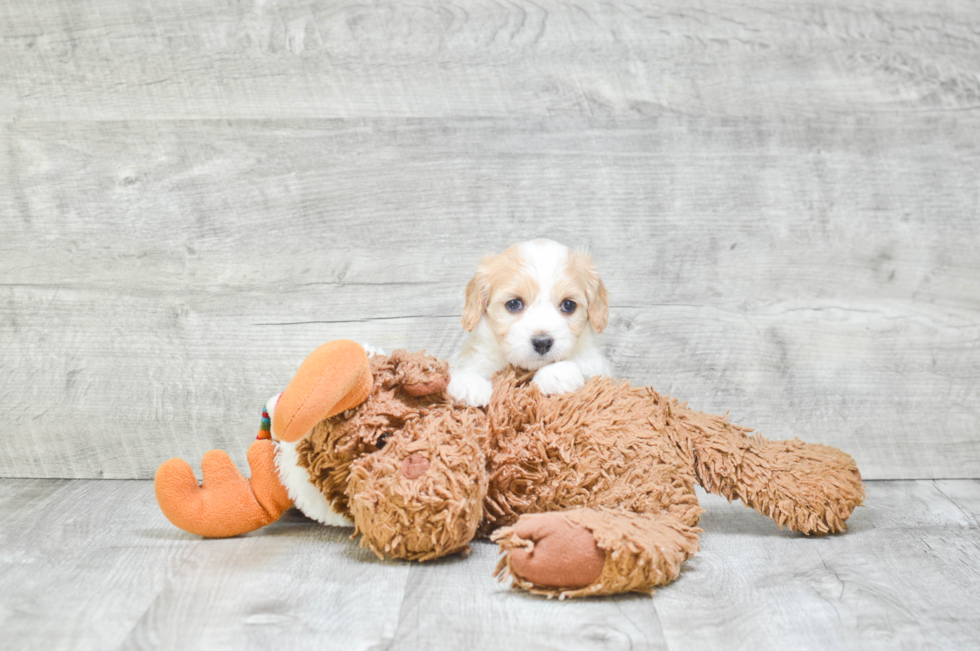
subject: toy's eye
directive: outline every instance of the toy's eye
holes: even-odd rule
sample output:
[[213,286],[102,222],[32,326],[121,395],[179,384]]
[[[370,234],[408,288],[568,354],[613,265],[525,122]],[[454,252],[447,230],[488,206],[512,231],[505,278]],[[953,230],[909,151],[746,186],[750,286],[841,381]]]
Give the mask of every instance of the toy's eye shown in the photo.
[[513,313],[521,311],[525,306],[521,298],[517,298],[509,300],[505,304],[506,309]]
[[561,311],[566,314],[573,314],[577,307],[577,305],[573,300],[565,299],[561,304]]
[[392,432],[391,431],[387,431],[380,435],[376,442],[376,448],[380,450],[386,445],[387,439],[391,436]]

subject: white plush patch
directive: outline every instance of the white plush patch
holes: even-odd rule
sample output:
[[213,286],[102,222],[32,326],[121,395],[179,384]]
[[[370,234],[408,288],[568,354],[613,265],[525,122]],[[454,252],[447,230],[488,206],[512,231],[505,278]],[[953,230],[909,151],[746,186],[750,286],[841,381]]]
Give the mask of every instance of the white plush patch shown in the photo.
[[364,343],[359,343],[364,349],[366,353],[369,358],[378,355],[384,356],[385,354],[384,350],[380,348],[372,346],[368,344]]
[[310,481],[308,471],[299,465],[296,448],[299,442],[289,443],[279,441],[277,447],[275,462],[280,481],[285,487],[295,506],[307,516],[323,524],[332,526],[353,527],[353,523],[350,519],[335,512],[331,503]]

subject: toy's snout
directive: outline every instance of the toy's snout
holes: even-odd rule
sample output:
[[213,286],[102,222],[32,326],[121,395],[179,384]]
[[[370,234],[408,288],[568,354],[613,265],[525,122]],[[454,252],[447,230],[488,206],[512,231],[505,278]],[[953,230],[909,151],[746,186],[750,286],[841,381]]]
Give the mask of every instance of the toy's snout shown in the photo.
[[417,479],[426,473],[430,466],[430,461],[418,453],[414,453],[405,458],[401,465],[401,475],[407,479],[412,480]]
[[428,413],[424,418],[411,420],[383,439],[384,443],[374,452],[362,456],[351,464],[347,490],[352,518],[364,544],[381,556],[417,560],[426,560],[466,549],[480,522],[487,485],[485,456],[478,437],[474,435],[479,426],[478,414],[462,410],[446,409]]

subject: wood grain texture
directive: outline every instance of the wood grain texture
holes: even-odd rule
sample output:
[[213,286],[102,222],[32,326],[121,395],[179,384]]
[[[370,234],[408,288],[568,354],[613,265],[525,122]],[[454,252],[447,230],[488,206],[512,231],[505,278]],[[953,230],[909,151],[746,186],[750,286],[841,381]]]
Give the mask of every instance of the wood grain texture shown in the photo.
[[550,121],[531,126],[522,121],[316,121],[220,124],[143,122],[78,124],[69,135],[60,123],[17,123],[5,127],[12,174],[3,202],[9,207],[0,286],[1,392],[18,433],[0,462],[0,476],[150,477],[160,461],[177,454],[195,462],[208,448],[227,448],[240,464],[264,399],[279,390],[304,356],[322,341],[345,336],[391,349],[407,345],[449,357],[465,338],[458,322],[464,286],[480,256],[536,234],[591,248],[612,296],[612,323],[603,338],[619,375],[660,388],[775,437],[797,437],[839,446],[853,454],[867,477],[968,477],[980,475],[980,325],[977,197],[980,125],[965,117],[920,119],[903,116],[852,124],[756,123],[755,134],[698,119]]
[[974,605],[980,598],[980,481],[869,482],[867,506],[854,514],[847,534],[815,539],[781,531],[759,514],[702,493],[702,551],[686,564],[679,580],[653,594],[562,602],[527,596],[492,580],[497,548],[485,541],[475,542],[472,554],[421,565],[378,561],[346,537],[350,530],[322,527],[293,512],[265,530],[228,540],[202,540],[174,529],[157,510],[150,481],[119,481],[2,479],[0,483],[0,604],[1,648],[88,649],[237,648],[444,650],[455,649],[815,649],[974,648],[980,641],[980,621]]
[[149,5],[128,0],[6,3],[0,10],[0,118],[65,120],[155,118],[199,119],[313,117],[406,117],[705,114],[722,117],[793,115],[819,118],[911,108],[935,112],[972,110],[980,106],[979,12],[971,0],[859,0],[838,5],[802,0],[754,0],[745,3],[648,1],[640,3],[610,3],[593,0],[497,3],[488,1],[410,3],[385,0],[365,4],[346,1],[178,2]]
[[514,649],[588,650],[593,649],[668,649],[652,600],[644,595],[625,595],[607,599],[572,601],[546,600],[507,590],[491,576],[498,559],[497,546],[483,540],[473,543],[470,557],[463,559],[448,559],[431,564],[412,565],[392,648],[419,651],[431,649],[478,649],[508,651]]
[[116,649],[201,542],[182,536],[180,531],[159,526],[156,503],[151,482],[109,482],[46,480],[0,480],[0,631],[0,649]]
[[693,558],[674,591],[662,590],[654,599],[669,648],[718,649],[721,640],[730,640],[724,646],[741,649],[817,648],[971,648],[980,643],[980,617],[967,605],[980,599],[980,571],[975,559],[980,552],[976,503],[977,481],[939,482],[876,482],[868,484],[867,504],[851,518],[849,532],[840,536],[806,539],[789,532],[772,532],[762,517],[727,505],[717,498],[701,499],[707,511],[700,525],[705,529],[701,552]]
[[833,7],[807,1],[727,3],[481,2],[178,2],[151,6],[128,0],[43,1],[0,5],[0,407],[15,435],[0,459],[0,476],[148,478],[163,459],[177,455],[196,461],[208,448],[225,448],[241,464],[260,409],[314,346],[336,336],[451,355],[465,338],[458,324],[463,288],[480,256],[539,235],[591,249],[611,292],[613,318],[604,339],[618,375],[653,386],[777,438],[794,436],[847,449],[869,478],[980,477],[980,39],[980,6],[967,0],[854,2]]
[[[349,540],[351,529],[320,526],[293,511],[273,527],[242,538],[209,541],[217,544],[196,546],[171,581],[129,631],[120,649],[171,648],[213,649],[324,648],[383,648],[384,641],[393,637],[409,575],[409,566],[378,562],[372,553],[360,549]],[[170,524],[156,520],[163,531]]]

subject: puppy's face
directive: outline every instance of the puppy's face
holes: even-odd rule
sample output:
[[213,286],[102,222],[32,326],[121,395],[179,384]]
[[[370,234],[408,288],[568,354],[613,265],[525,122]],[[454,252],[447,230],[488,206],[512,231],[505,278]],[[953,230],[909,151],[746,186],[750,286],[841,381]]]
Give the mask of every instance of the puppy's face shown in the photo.
[[484,259],[467,288],[466,304],[463,314],[463,326],[468,332],[484,317],[498,344],[500,353],[511,365],[530,370],[536,370],[547,364],[568,359],[575,351],[579,337],[590,326],[600,334],[607,323],[608,311],[606,291],[589,257],[549,240],[535,240],[514,245],[502,253]]

